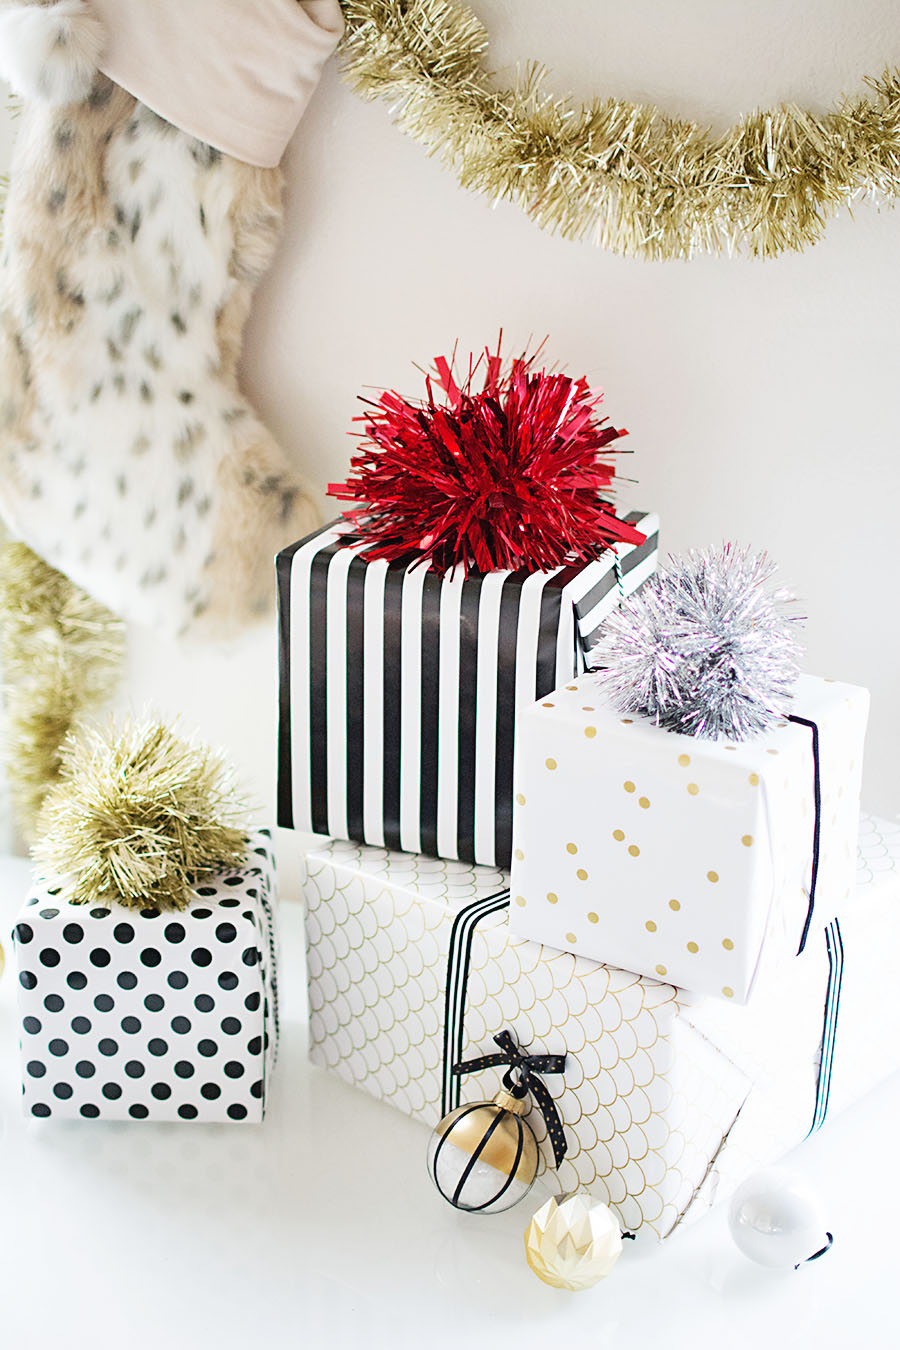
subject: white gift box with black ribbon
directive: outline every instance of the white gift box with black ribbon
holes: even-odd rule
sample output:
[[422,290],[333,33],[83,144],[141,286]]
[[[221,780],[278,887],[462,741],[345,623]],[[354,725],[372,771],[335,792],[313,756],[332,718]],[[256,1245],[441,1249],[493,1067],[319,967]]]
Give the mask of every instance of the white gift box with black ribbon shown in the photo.
[[172,1121],[260,1122],[263,1118],[278,1039],[277,937],[274,854],[268,830],[251,836],[247,865],[220,872],[195,886],[195,896],[184,910],[137,909],[110,902],[92,906],[65,902],[53,880],[37,879],[13,929],[17,966],[24,1110],[32,1117]]
[[655,571],[658,548],[658,518],[634,511],[626,519],[648,536],[643,544],[611,547],[600,559],[543,572],[438,573],[425,564],[371,560],[346,522],[337,522],[282,552],[277,559],[280,622],[279,825],[328,836],[489,865],[508,865],[511,857],[513,770],[517,714],[538,698],[585,667],[585,655],[607,613]]
[[[700,996],[511,934],[507,877],[491,869],[334,842],[308,854],[306,887],[311,1059],[360,1089],[432,1127],[456,1105],[489,1100],[499,1088],[503,1068],[458,1077],[452,1066],[495,1051],[494,1036],[506,1029],[527,1055],[566,1054],[565,1073],[544,1078],[562,1122],[568,1152],[557,1170],[559,1191],[587,1190],[616,1209],[625,1228],[663,1238],[722,1199],[752,1170],[775,1160],[900,1064],[900,1001],[884,994],[894,983],[895,954],[900,937],[900,827],[865,817],[861,831],[858,883],[838,919],[811,935],[788,980],[765,974],[748,1006]],[[534,1108],[529,1115],[547,1169],[554,1164],[544,1117]]]
[[860,786],[869,697],[865,689],[803,674],[797,682],[790,713],[761,735],[745,742],[700,739],[666,731],[640,715],[624,716],[610,705],[593,676],[587,672],[537,702],[519,720],[510,921],[515,933],[691,989],[744,1003],[751,994],[762,960],[789,959],[847,903],[854,881]]

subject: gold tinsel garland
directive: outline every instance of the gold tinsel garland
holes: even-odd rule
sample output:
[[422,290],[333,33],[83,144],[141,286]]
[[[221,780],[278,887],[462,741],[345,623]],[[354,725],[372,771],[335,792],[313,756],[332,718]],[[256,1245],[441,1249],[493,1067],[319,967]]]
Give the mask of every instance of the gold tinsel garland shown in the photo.
[[10,792],[20,828],[31,839],[44,795],[59,776],[62,744],[80,715],[110,695],[120,676],[124,645],[124,625],[110,612],[21,543],[12,542],[0,548],[0,668],[3,674],[5,707],[4,758]]
[[541,227],[572,238],[588,237],[610,250],[655,260],[742,249],[767,258],[817,242],[829,216],[863,196],[888,200],[900,196],[900,72],[890,71],[868,83],[873,96],[844,99],[834,111],[816,115],[791,104],[750,114],[722,135],[646,106],[609,98],[578,106],[543,91],[544,69],[534,64],[512,88],[497,89],[483,63],[489,41],[485,28],[467,6],[447,0],[342,0],[347,29],[342,45],[345,75],[358,94],[390,103],[397,123],[455,169],[462,185],[492,197],[518,202]]

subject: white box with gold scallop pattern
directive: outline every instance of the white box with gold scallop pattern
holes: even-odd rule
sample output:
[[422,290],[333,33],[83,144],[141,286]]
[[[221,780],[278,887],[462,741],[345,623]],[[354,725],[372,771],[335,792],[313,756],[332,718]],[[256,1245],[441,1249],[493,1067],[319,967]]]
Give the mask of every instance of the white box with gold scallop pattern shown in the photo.
[[[780,719],[765,735],[743,743],[703,740],[671,733],[640,717],[623,717],[606,702],[591,674],[584,674],[538,703],[521,718],[517,748],[510,924],[516,933],[695,991],[747,1002],[765,946],[767,960],[786,958],[798,951],[809,911],[815,813],[813,735],[808,725]],[[791,713],[817,726],[821,791],[819,866],[810,933],[820,931],[848,899],[854,879],[862,757],[869,698],[864,688],[801,675]]]
[[[467,986],[458,1007],[463,1019],[458,1058],[470,1059],[494,1050],[493,1035],[505,1028],[531,1053],[567,1053],[566,1073],[545,1078],[562,1120],[569,1150],[557,1173],[560,1192],[583,1188],[615,1207],[625,1228],[662,1238],[702,1214],[755,1168],[773,1162],[824,1118],[849,1104],[900,1063],[900,999],[890,997],[900,939],[900,826],[864,819],[858,885],[840,916],[844,955],[839,1010],[824,932],[815,933],[786,981],[767,968],[748,1006],[693,994],[510,934],[509,910],[493,908],[472,927]],[[335,841],[308,854],[306,886],[311,1060],[431,1128],[442,1115],[450,938],[461,915],[491,906],[506,877],[490,869]],[[494,1096],[502,1069],[463,1077],[461,1101],[469,1104]],[[542,1116],[534,1108],[527,1117],[538,1138],[543,1168],[554,1165]],[[836,1036],[826,1076],[820,1070],[828,1005],[835,1012]],[[424,1167],[427,1133],[423,1127],[421,1155],[409,1158],[410,1171]]]

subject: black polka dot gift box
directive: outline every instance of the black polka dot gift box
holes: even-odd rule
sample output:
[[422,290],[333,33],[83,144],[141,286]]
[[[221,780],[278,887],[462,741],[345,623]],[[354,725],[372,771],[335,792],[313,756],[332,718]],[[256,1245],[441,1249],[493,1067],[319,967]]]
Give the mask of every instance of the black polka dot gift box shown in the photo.
[[36,880],[13,931],[18,970],[24,1108],[28,1116],[123,1120],[261,1122],[278,1039],[274,858],[267,830],[252,837],[246,867],[217,874],[196,888],[196,897],[183,912],[128,908],[114,903],[92,907],[65,902],[53,881]]

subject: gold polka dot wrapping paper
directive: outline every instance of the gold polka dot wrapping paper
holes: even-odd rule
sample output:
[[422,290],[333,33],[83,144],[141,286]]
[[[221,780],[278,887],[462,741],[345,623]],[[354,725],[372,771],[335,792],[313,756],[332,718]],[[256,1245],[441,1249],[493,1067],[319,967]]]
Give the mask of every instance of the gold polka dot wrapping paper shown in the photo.
[[[519,724],[511,888],[519,900],[511,923],[516,934],[740,1004],[749,998],[763,960],[789,960],[800,946],[810,909],[815,813],[813,738],[809,727],[780,717],[765,734],[748,742],[710,741],[668,732],[642,717],[624,717],[611,707],[588,672],[528,710]],[[870,697],[865,689],[806,675],[799,677],[791,712],[817,725],[821,799],[817,880],[810,932],[820,931],[845,903],[853,885],[863,744]]]
[[[750,1005],[682,993],[658,978],[643,978],[511,934],[514,894],[507,909],[493,905],[509,878],[491,869],[335,841],[307,855],[306,895],[311,1060],[349,1083],[423,1123],[422,1152],[409,1165],[423,1168],[427,1135],[442,1116],[448,956],[455,919],[480,902],[488,913],[473,928],[459,1055],[468,1060],[494,1049],[493,1035],[506,1027],[529,1053],[567,1053],[565,1074],[546,1080],[563,1124],[568,1151],[550,1185],[557,1192],[586,1191],[615,1209],[624,1228],[642,1237],[664,1238],[723,1198],[752,1170],[773,1161],[808,1134],[814,1115],[828,971],[823,934],[814,935],[788,983],[764,971]],[[847,952],[830,1110],[845,1105],[900,1062],[900,1000],[885,997],[900,936],[900,828],[867,821],[864,871],[843,925]],[[488,1070],[461,1084],[461,1104],[479,1102],[499,1089],[501,1070]],[[539,1143],[542,1170],[552,1167],[552,1152],[540,1111],[527,1116]]]

